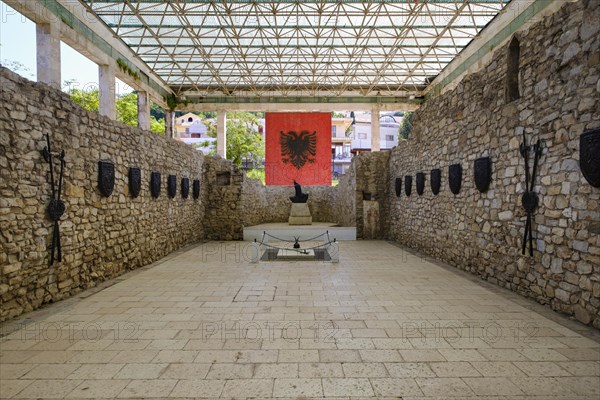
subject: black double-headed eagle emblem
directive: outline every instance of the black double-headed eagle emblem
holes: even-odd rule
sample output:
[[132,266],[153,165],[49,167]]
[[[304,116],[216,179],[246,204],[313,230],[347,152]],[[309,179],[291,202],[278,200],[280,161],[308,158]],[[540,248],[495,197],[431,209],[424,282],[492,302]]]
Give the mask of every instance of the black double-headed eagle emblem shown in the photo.
[[317,136],[316,131],[311,132],[304,130],[298,134],[296,131],[290,131],[286,132],[280,131],[280,140],[282,161],[285,163],[291,163],[295,168],[300,169],[307,163],[315,163]]

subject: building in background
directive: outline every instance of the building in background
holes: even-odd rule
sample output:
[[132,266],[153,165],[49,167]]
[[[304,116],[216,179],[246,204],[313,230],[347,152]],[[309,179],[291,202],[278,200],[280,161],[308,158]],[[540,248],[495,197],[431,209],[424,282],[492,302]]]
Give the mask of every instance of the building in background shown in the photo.
[[353,118],[332,118],[332,169],[334,177],[338,175],[345,174],[350,166],[352,155],[351,151]]
[[[371,151],[371,113],[356,113],[353,138],[352,143],[352,152],[355,153],[367,151]],[[390,114],[380,115],[380,150],[390,150],[398,144],[398,138],[399,128],[403,118],[396,113],[396,115]]]

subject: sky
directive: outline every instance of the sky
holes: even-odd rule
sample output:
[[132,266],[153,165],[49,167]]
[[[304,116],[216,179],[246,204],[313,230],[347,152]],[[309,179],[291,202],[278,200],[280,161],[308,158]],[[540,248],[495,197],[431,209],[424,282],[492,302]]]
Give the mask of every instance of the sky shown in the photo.
[[[35,80],[37,75],[36,58],[36,44],[35,23],[17,12],[0,0],[0,64],[14,70],[15,63],[19,63],[21,67],[17,72],[28,79]],[[70,86],[86,90],[98,88],[98,66],[93,62],[61,41],[61,81],[75,81]],[[116,84],[116,94],[130,93],[132,89],[117,79]],[[63,86],[63,90],[68,90],[68,86]]]

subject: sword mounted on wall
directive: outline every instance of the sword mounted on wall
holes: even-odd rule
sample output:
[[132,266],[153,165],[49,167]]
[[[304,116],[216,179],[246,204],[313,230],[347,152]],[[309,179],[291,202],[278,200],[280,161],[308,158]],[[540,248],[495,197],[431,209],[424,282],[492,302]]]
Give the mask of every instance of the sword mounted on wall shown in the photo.
[[[64,168],[66,164],[65,157],[65,151],[56,152],[52,152],[51,144],[49,134],[46,134],[46,146],[42,149],[42,154],[45,160],[49,165],[51,189],[51,198],[47,208],[48,217],[53,221],[53,233],[49,266],[53,266],[55,259],[55,253],[57,262],[62,262],[62,255],[60,235],[60,229],[59,222],[66,209],[65,204],[61,198],[64,173]],[[54,157],[59,157],[60,167],[57,183],[55,180],[54,161]]]

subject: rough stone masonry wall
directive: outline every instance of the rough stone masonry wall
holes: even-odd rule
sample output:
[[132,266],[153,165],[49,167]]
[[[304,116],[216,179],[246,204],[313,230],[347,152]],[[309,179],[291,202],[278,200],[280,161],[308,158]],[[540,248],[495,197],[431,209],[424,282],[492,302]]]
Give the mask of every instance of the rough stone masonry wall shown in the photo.
[[[66,94],[42,84],[26,80],[4,68],[0,70],[0,321],[36,308],[43,304],[63,299],[107,279],[152,262],[185,245],[203,238],[203,203],[192,198],[191,183],[196,177],[202,179],[203,157],[201,153],[179,142],[170,140],[139,129],[125,126],[74,105]],[[45,213],[50,197],[49,168],[39,151],[45,146],[45,133],[50,133],[53,150],[65,149],[66,161],[63,198],[67,209],[60,223],[63,261],[49,266],[49,250],[53,228]],[[97,187],[98,163],[102,159],[109,159],[115,163],[116,179],[113,193],[109,198],[102,197]],[[142,173],[142,189],[139,197],[134,199],[128,195],[128,166],[140,166]],[[162,190],[159,199],[152,199],[149,190],[149,175],[154,169],[162,173]],[[177,196],[172,200],[167,196],[166,180],[167,174],[176,174],[178,178]],[[185,201],[180,194],[180,179],[184,176],[190,177],[190,197]]]
[[[579,136],[583,131],[600,127],[600,9],[598,1],[566,3],[560,10],[532,26],[528,31],[517,33],[520,43],[520,99],[507,103],[504,96],[507,55],[507,46],[497,49],[491,62],[480,71],[465,78],[456,89],[426,102],[416,114],[411,138],[394,149],[390,160],[389,199],[391,210],[390,236],[400,243],[417,249],[497,284],[550,305],[554,309],[574,316],[581,322],[600,327],[600,241],[598,226],[600,219],[600,190],[588,184],[579,171]],[[520,250],[525,224],[525,214],[520,204],[524,186],[524,162],[518,150],[524,133],[530,141],[541,139],[543,148],[535,190],[539,195],[541,205],[535,213],[533,228],[535,253],[533,257],[522,256]],[[473,185],[473,160],[490,155],[493,165],[492,183],[488,192],[481,195]],[[456,197],[448,189],[448,165],[459,162],[463,168],[463,187]],[[413,174],[413,192],[411,197],[396,197],[393,188],[395,178]],[[437,167],[442,169],[442,192],[435,197],[430,190],[429,171]],[[422,170],[427,176],[425,195],[415,194],[414,175]]]
[[[242,191],[243,223],[244,226],[251,226],[265,223],[282,222],[287,222],[292,204],[288,197],[295,195],[293,186],[264,186],[259,180],[244,178]],[[302,191],[309,194],[308,205],[314,222],[333,222],[338,223],[338,213],[335,208],[335,187],[327,186],[303,186]]]

